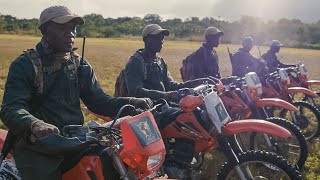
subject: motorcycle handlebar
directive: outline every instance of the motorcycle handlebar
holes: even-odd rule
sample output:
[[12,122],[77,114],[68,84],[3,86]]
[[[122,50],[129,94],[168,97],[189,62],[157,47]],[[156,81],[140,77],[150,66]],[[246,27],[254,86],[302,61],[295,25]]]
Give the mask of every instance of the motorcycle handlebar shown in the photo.
[[62,155],[68,152],[78,152],[84,150],[90,146],[96,144],[98,144],[98,139],[94,138],[86,139],[83,140],[78,137],[67,137],[57,134],[52,133],[40,138],[36,138],[36,137],[32,135],[30,136],[30,140],[35,146],[39,145],[42,146],[38,148],[38,151],[42,151],[40,152],[51,155]]

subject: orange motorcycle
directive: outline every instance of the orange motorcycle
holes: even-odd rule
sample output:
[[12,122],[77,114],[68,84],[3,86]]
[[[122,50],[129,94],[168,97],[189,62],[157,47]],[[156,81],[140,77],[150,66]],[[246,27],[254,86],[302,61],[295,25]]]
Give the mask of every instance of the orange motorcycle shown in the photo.
[[[159,127],[161,135],[165,142],[167,153],[165,165],[170,166],[170,163],[174,163],[187,170],[187,173],[179,179],[198,179],[197,174],[201,169],[204,158],[203,156],[205,152],[210,152],[214,147],[219,146],[221,150],[227,158],[227,162],[221,167],[217,175],[217,179],[221,180],[230,179],[242,179],[240,180],[261,178],[268,179],[302,179],[297,169],[281,157],[273,153],[262,151],[244,151],[239,153],[235,153],[233,148],[230,144],[228,138],[241,133],[248,132],[253,132],[264,133],[276,137],[285,139],[292,136],[290,132],[284,128],[268,121],[253,119],[237,121],[232,121],[223,103],[213,87],[207,84],[203,84],[193,89],[184,89],[178,91],[182,98],[177,107],[170,105],[164,100],[160,100],[159,104],[162,104],[153,113]],[[182,139],[191,140],[194,144],[194,161],[190,162],[185,162],[177,161],[171,152],[174,150],[175,140]]]
[[293,105],[298,108],[298,111],[294,112],[281,108],[271,108],[267,110],[271,115],[283,118],[288,120],[292,122],[299,127],[307,140],[311,140],[312,139],[320,134],[320,113],[318,109],[313,105],[306,101],[294,101],[293,95],[298,94],[303,94],[309,97],[315,98],[319,96],[314,92],[304,87],[289,87],[292,82],[290,76],[288,76],[287,71],[289,69],[279,69],[278,71],[267,75],[267,77],[263,87],[263,97],[270,97],[279,98],[291,103]]
[[300,63],[294,68],[289,68],[285,69],[289,76],[289,78],[290,82],[288,86],[291,87],[303,87],[315,92],[318,96],[319,97],[315,97],[313,94],[297,93],[292,94],[293,98],[296,99],[306,101],[313,105],[317,108],[319,109],[320,105],[320,94],[319,90],[320,82],[319,80],[309,80],[308,77],[308,73],[307,69],[304,64]]
[[[223,102],[229,111],[229,113],[234,120],[241,119],[256,118],[265,120],[274,123],[287,129],[293,134],[293,137],[285,140],[284,139],[280,139],[264,134],[253,133],[249,135],[237,136],[233,139],[231,139],[231,142],[239,144],[241,148],[250,149],[261,149],[274,152],[288,159],[291,163],[295,164],[300,168],[302,168],[308,156],[308,152],[307,143],[302,133],[298,127],[292,123],[282,118],[270,117],[266,110],[269,106],[278,107],[296,112],[298,109],[289,103],[280,99],[274,98],[261,98],[262,89],[262,85],[256,73],[252,72],[246,74],[244,78],[234,77],[227,78],[223,80],[224,84],[217,85],[219,94]],[[244,143],[244,139],[250,139],[248,143]]]
[[[67,153],[71,153],[75,155],[81,154],[78,162],[74,167],[63,174],[63,180],[90,180],[95,179],[100,180],[123,179],[127,180],[138,179],[155,179],[163,175],[160,168],[164,161],[166,152],[165,147],[158,128],[151,112],[144,112],[135,116],[128,116],[121,118],[116,118],[108,123],[101,125],[91,120],[86,126],[74,125],[65,126],[62,130],[60,134],[50,134],[42,138],[31,138],[31,141],[35,144],[41,145],[43,152],[51,156],[62,156]],[[7,157],[1,156],[1,162],[0,175],[1,179],[10,180],[21,180],[19,173],[15,166],[14,159],[9,154]],[[7,134],[6,130],[0,130],[0,144],[2,149],[4,140]],[[100,149],[100,155],[89,155],[93,149]],[[125,109],[134,107],[130,105],[123,106],[118,114]]]

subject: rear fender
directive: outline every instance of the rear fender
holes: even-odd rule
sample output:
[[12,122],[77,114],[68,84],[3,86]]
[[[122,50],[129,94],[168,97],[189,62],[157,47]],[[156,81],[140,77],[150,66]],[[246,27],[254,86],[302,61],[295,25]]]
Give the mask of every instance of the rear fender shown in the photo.
[[292,111],[293,111],[297,112],[298,110],[295,106],[288,102],[281,99],[275,98],[265,98],[261,99],[257,101],[256,102],[256,106],[260,108],[268,106],[273,106],[280,107],[287,110]]
[[245,120],[241,120],[233,121],[225,125],[223,129],[222,128],[222,133],[227,136],[230,136],[246,132],[252,132],[263,133],[277,137],[285,139],[292,137],[292,134],[286,129],[276,124],[263,120],[252,119],[249,119]]
[[307,81],[307,83],[308,86],[316,85],[320,85],[320,81],[318,80],[311,80]]
[[288,88],[287,92],[291,94],[292,93],[303,93],[308,95],[312,97],[318,97],[318,95],[309,89],[302,87],[290,87],[292,88]]

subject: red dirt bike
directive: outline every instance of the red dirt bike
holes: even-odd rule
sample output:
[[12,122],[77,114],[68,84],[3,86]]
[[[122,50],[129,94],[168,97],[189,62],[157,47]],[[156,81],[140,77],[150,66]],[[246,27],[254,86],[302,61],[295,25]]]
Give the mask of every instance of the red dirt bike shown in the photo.
[[[320,81],[318,80],[308,80],[308,73],[307,69],[304,64],[299,63],[295,68],[286,68],[286,72],[288,73],[290,80],[290,84],[287,86],[292,87],[303,87],[309,89],[313,91],[314,90],[311,88],[315,87],[319,88],[320,86]],[[312,95],[308,94],[300,93],[301,94],[296,93],[294,94],[292,94],[294,99],[298,98],[299,99],[303,99],[301,100],[306,101],[315,106],[319,109],[320,105],[320,98],[314,97],[313,93]],[[318,96],[320,96],[320,92],[318,92],[314,91]],[[319,91],[319,89],[315,89],[317,90]]]
[[288,69],[279,69],[278,71],[267,75],[266,81],[263,87],[263,97],[274,97],[282,99],[289,102],[298,108],[298,112],[291,112],[285,109],[279,108],[270,108],[268,111],[271,115],[283,118],[288,120],[292,122],[299,127],[307,140],[310,140],[320,134],[320,112],[316,107],[309,103],[305,101],[294,101],[293,96],[295,94],[304,94],[314,98],[318,97],[318,95],[309,89],[302,87],[288,87],[291,81],[286,71]]
[[153,114],[156,120],[162,136],[166,143],[167,152],[170,152],[172,146],[174,146],[174,142],[171,143],[172,138],[176,139],[183,138],[192,140],[194,144],[195,162],[176,162],[174,157],[172,157],[168,154],[165,161],[173,162],[180,165],[188,171],[182,179],[198,179],[197,173],[201,167],[204,160],[203,156],[205,152],[209,152],[218,144],[221,150],[227,158],[228,161],[221,167],[217,176],[217,180],[234,179],[264,179],[268,178],[273,179],[302,179],[298,171],[284,159],[276,154],[263,151],[246,151],[238,154],[234,152],[228,141],[228,137],[244,132],[257,132],[275,136],[281,138],[287,138],[291,137],[291,133],[287,130],[273,123],[261,120],[254,119],[237,121],[229,121],[231,120],[220,98],[211,86],[205,84],[192,89],[179,90],[179,94],[183,97],[179,104],[179,108],[170,106],[166,101],[162,100],[162,106],[158,108]]
[[[274,152],[288,159],[290,163],[295,164],[300,168],[302,168],[307,158],[308,154],[307,142],[299,128],[292,123],[284,119],[271,117],[266,112],[265,108],[270,106],[283,108],[292,111],[298,111],[298,109],[289,103],[280,99],[272,98],[261,98],[262,88],[259,78],[254,71],[250,73],[246,74],[244,78],[233,77],[227,78],[223,80],[224,84],[217,85],[218,92],[224,104],[229,111],[229,113],[234,120],[241,119],[246,119],[253,118],[264,119],[267,121],[274,123],[287,129],[293,134],[293,137],[286,139],[279,139],[265,134],[253,133],[250,135],[239,135],[229,141],[233,143],[238,143],[242,149],[238,150],[246,149],[265,150]],[[250,139],[249,142],[245,143],[245,139]]]
[[[164,161],[166,152],[165,147],[158,128],[151,112],[144,112],[135,116],[127,116],[122,118],[118,118],[103,125],[90,121],[87,126],[71,125],[63,128],[61,135],[54,134],[50,134],[42,138],[36,139],[32,138],[32,142],[36,144],[40,144],[43,151],[51,155],[62,155],[66,153],[74,153],[76,155],[80,152],[85,155],[79,157],[79,161],[74,167],[63,174],[63,180],[73,179],[82,180],[87,180],[98,179],[96,180],[111,179],[153,179],[162,176],[159,169]],[[0,177],[7,180],[19,180],[21,179],[15,165],[12,157],[8,155],[8,159],[2,159]],[[92,147],[102,149],[104,153],[99,156],[106,156],[100,159],[97,155],[90,156],[83,152],[91,151]],[[1,148],[7,132],[1,130],[0,136]],[[134,107],[130,105],[126,105],[120,110],[118,114],[124,109]]]

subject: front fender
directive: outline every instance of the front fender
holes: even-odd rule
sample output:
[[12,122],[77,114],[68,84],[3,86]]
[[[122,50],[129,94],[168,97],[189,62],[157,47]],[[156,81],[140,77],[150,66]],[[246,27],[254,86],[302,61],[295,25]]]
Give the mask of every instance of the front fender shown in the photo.
[[298,110],[295,106],[288,102],[281,99],[275,98],[265,98],[261,99],[257,101],[256,102],[256,106],[262,108],[262,107],[271,106],[281,107],[282,108],[290,111],[294,111],[297,112]]
[[308,95],[312,97],[318,97],[318,95],[309,89],[302,87],[290,87],[292,88],[288,88],[287,92],[291,94],[292,93],[303,93]]
[[307,81],[307,83],[308,86],[316,85],[320,85],[320,81],[318,80],[311,80]]
[[227,136],[230,136],[246,132],[252,132],[263,133],[277,137],[285,139],[292,137],[292,134],[286,129],[276,124],[263,120],[252,119],[249,119],[245,120],[241,120],[233,121],[225,125],[223,129],[222,128],[222,133]]

